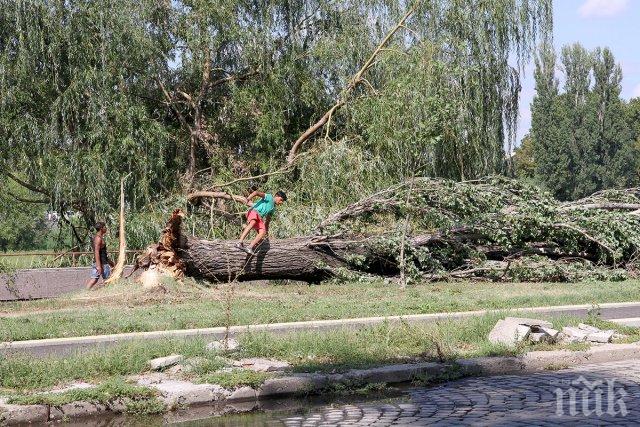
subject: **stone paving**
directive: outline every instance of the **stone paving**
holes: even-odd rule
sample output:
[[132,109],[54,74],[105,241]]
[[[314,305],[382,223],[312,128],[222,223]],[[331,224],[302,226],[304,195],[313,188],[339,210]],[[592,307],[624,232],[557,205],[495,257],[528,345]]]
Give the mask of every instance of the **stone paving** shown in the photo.
[[570,369],[526,375],[463,379],[432,387],[413,388],[408,390],[406,398],[317,408],[303,415],[291,416],[274,421],[268,424],[293,427],[320,426],[415,426],[422,425],[445,426],[549,426],[562,425],[585,426],[600,425],[633,426],[640,425],[640,359],[621,362],[582,366]]

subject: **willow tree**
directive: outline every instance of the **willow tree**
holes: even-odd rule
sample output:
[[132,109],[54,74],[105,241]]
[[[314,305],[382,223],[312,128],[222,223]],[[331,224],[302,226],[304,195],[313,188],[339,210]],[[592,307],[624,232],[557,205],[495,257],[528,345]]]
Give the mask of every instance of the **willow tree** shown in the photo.
[[[551,34],[551,2],[547,0],[442,1],[420,1],[413,5],[398,2],[379,17],[371,18],[382,28],[377,32],[379,40],[407,10],[414,10],[394,36],[380,51],[359,85],[344,97],[349,133],[339,126],[334,126],[334,133],[319,133],[337,138],[357,136],[367,151],[384,158],[387,170],[399,178],[415,175],[443,176],[458,179],[470,178],[503,171],[505,166],[505,147],[508,152],[515,135],[521,72],[535,50],[537,42],[547,40]],[[352,88],[346,80],[342,87]],[[334,122],[341,123],[339,117],[334,117]]]
[[134,206],[144,204],[154,197],[155,190],[164,187],[171,178],[171,166],[175,151],[164,128],[148,106],[148,65],[152,56],[162,54],[163,44],[140,23],[162,19],[163,7],[151,2],[134,2],[122,0],[110,0],[106,2],[82,1],[26,1],[1,0],[0,6],[0,137],[2,152],[0,168],[7,178],[29,190],[30,194],[26,199],[47,204],[65,215],[70,211],[82,212],[87,223],[93,223],[96,214],[103,214],[111,208],[111,202],[117,200],[119,176],[128,170],[134,174],[135,190],[130,189],[127,199]]
[[[200,169],[215,177],[261,171],[280,161],[286,149],[285,142],[306,127],[313,116],[325,108],[344,69],[360,59],[352,51],[357,48],[364,53],[371,33],[361,12],[374,13],[374,2],[356,3],[325,0],[274,0],[259,2],[236,0],[222,3],[211,0],[191,1],[171,1],[170,17],[157,29],[173,42],[168,58],[157,57],[154,64],[156,84],[176,128],[176,136],[181,142],[187,165],[185,174],[190,185]],[[348,50],[342,47],[360,41]]]

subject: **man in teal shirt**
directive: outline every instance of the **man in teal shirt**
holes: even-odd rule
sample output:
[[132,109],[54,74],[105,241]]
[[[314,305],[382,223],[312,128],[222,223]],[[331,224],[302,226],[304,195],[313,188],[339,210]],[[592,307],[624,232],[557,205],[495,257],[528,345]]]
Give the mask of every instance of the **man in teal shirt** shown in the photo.
[[[240,236],[239,241],[236,247],[251,255],[255,255],[255,249],[268,233],[269,223],[277,205],[281,204],[288,199],[286,195],[283,191],[279,191],[274,195],[257,191],[253,191],[247,199],[247,205],[251,207],[247,215],[247,224]],[[244,240],[252,229],[257,230],[257,234],[247,249],[244,245]],[[260,200],[253,204],[252,200],[256,197],[260,197]]]

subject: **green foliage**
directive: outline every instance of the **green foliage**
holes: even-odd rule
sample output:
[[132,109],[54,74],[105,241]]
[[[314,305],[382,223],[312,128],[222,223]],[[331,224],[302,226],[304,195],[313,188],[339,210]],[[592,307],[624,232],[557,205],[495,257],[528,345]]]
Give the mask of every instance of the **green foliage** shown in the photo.
[[[167,2],[122,0],[100,2],[77,0],[61,2],[0,0],[0,168],[14,184],[23,186],[28,198],[42,198],[56,212],[80,212],[76,227],[84,244],[88,227],[98,219],[114,220],[118,201],[118,179],[131,173],[126,185],[129,245],[138,248],[157,238],[165,210],[185,205],[179,194],[193,187],[208,187],[223,181],[279,169],[292,142],[335,102],[352,77],[407,8],[407,2],[324,0],[246,2],[242,1],[184,0]],[[327,128],[305,144],[318,150],[292,174],[256,183],[290,190],[296,205],[281,212],[292,232],[302,230],[300,216],[311,219],[357,198],[357,192],[378,189],[417,174],[455,178],[472,178],[504,170],[504,141],[513,139],[520,71],[530,56],[537,40],[547,38],[551,30],[551,0],[419,1],[414,14],[389,44]],[[201,236],[220,237],[238,233],[234,226],[214,218],[210,206],[195,206],[203,214],[188,225]],[[244,183],[228,189],[237,193],[246,190]],[[517,68],[510,67],[509,59],[516,59]]]
[[634,114],[630,111],[634,105],[626,105],[620,97],[622,72],[608,48],[598,48],[590,52],[577,43],[562,48],[561,61],[565,74],[564,93],[559,92],[558,80],[555,76],[556,57],[552,49],[546,46],[536,62],[536,94],[532,106],[532,131],[533,151],[536,167],[535,178],[561,200],[576,199],[606,188],[622,188],[637,185],[637,170],[638,146],[634,137]]
[[76,389],[59,393],[46,393],[11,396],[8,401],[12,404],[28,405],[43,404],[54,406],[61,406],[68,403],[79,401],[89,402],[97,404],[106,404],[118,401],[124,403],[127,413],[139,415],[147,415],[165,412],[165,405],[157,397],[157,392],[149,388],[135,385],[126,382],[120,378],[112,378],[92,388]]
[[228,389],[233,389],[245,386],[256,388],[260,387],[266,379],[270,378],[272,374],[244,369],[234,369],[229,372],[219,372],[206,375],[200,377],[199,381],[203,383],[216,384]]
[[50,248],[56,244],[56,227],[45,222],[45,215],[47,208],[47,203],[33,203],[29,202],[21,203],[14,198],[18,197],[30,201],[28,191],[11,181],[0,177],[0,223],[0,251],[5,252],[9,250],[15,251],[28,249],[36,247],[43,248]]
[[[596,278],[615,280],[626,279],[627,273],[621,270],[592,268],[592,264],[635,269],[635,255],[640,248],[640,217],[625,210],[592,209],[588,205],[617,202],[640,204],[640,193],[634,190],[610,190],[597,193],[576,203],[562,203],[532,185],[502,177],[493,177],[488,179],[465,182],[416,178],[371,195],[337,213],[321,224],[321,231],[328,235],[339,233],[369,237],[371,250],[358,259],[358,266],[375,270],[377,264],[394,262],[399,265],[400,247],[405,240],[405,256],[409,263],[409,273],[415,276],[423,274],[437,275],[459,269],[479,269],[479,275],[496,280],[538,280],[543,281],[580,280],[591,272]],[[403,238],[403,224],[408,214],[411,219],[407,239]],[[537,253],[561,260],[552,262],[529,256]],[[410,244],[409,239],[421,239],[421,234],[428,240],[422,245]]]
[[534,178],[536,167],[534,152],[534,144],[531,137],[528,133],[522,140],[520,145],[515,149],[513,157],[514,169],[515,176],[520,179],[530,179]]

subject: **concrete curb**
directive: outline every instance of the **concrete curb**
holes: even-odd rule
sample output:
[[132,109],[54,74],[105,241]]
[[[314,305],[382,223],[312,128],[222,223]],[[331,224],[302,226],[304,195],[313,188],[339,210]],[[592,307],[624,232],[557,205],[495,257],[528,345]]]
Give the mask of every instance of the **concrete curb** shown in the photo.
[[[452,320],[493,314],[510,313],[534,314],[548,316],[566,316],[587,317],[592,310],[596,309],[602,318],[607,319],[634,317],[640,316],[640,302],[627,302],[623,303],[607,303],[594,306],[589,304],[506,309],[484,310],[459,312],[345,319],[233,326],[228,330],[231,337],[248,332],[286,333],[298,331],[324,331],[345,328],[358,328],[376,325],[386,322],[393,324],[405,322],[412,324],[426,324],[444,320]],[[216,340],[224,338],[227,329],[223,327],[143,332],[78,337],[58,338],[9,342],[0,343],[0,355],[22,353],[36,356],[63,355],[84,350],[109,347],[125,341],[138,340],[178,339],[197,338]]]
[[[378,383],[392,384],[405,383],[418,379],[428,382],[434,382],[466,376],[488,376],[520,374],[562,369],[586,364],[612,362],[640,358],[640,342],[631,344],[606,344],[582,351],[537,351],[514,357],[486,357],[470,359],[460,359],[450,363],[427,362],[423,363],[392,365],[362,370],[352,370],[338,374],[298,374],[268,379],[257,389],[243,387],[231,391],[214,384],[194,384],[183,381],[169,380],[163,385],[162,381],[144,383],[159,391],[161,399],[169,409],[215,403],[232,405],[235,410],[242,408],[250,412],[261,400],[283,398],[294,395],[317,394],[333,390],[338,385],[355,388]],[[45,405],[9,405],[0,399],[0,422],[4,425],[53,421],[68,418],[84,417],[106,412],[124,412],[125,406],[120,402],[113,402],[107,405],[95,404],[87,402],[73,402],[56,408]]]

